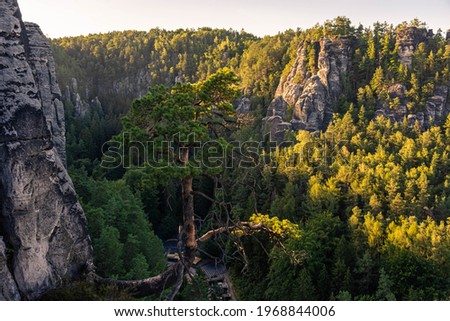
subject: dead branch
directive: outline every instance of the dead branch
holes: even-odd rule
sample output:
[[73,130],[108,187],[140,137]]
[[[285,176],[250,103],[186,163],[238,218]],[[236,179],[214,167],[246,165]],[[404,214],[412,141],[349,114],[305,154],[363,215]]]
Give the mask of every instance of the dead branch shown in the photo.
[[183,283],[183,279],[185,274],[185,268],[183,264],[180,264],[179,267],[179,271],[177,271],[178,277],[175,285],[172,291],[168,297],[167,296],[167,301],[173,301],[176,295],[179,291]]
[[202,192],[198,191],[192,191],[191,194],[193,195],[197,195],[202,197],[208,200],[213,203],[217,202],[216,201],[216,200],[210,197]]
[[178,277],[178,272],[180,269],[181,261],[169,267],[166,271],[165,271],[158,275],[146,279],[125,281],[126,280],[115,280],[101,277],[92,272],[89,276],[89,279],[98,284],[103,285],[111,285],[116,287],[122,290],[128,290],[133,296],[138,297],[142,297],[161,293],[166,289],[171,287],[176,284]]
[[212,230],[209,231],[199,238],[198,238],[196,243],[201,244],[222,234],[227,232],[229,233],[237,231],[241,231],[245,232],[251,230],[260,230],[264,228],[263,224],[260,224],[254,225],[248,222],[240,222],[242,223],[238,223],[238,225],[222,227]]
[[[175,265],[169,266],[167,270],[156,276],[141,280],[134,280],[130,281],[109,279],[103,278],[93,273],[89,274],[89,279],[99,284],[106,285],[112,285],[124,290],[129,290],[131,294],[137,297],[150,296],[148,295],[160,294],[166,289],[174,287],[167,300],[173,300],[180,289],[183,282],[184,277],[189,271],[193,264],[195,258],[195,254],[188,250],[183,252],[179,251],[180,255],[180,260]],[[291,256],[279,237],[268,227],[261,223],[257,224],[253,224],[249,222],[241,222],[231,226],[220,227],[207,232],[195,240],[197,245],[195,248],[197,252],[199,245],[209,240],[217,238],[225,233],[240,232],[247,234],[253,231],[264,231],[273,237],[276,243],[286,255]],[[293,263],[300,264],[299,258],[293,258]]]

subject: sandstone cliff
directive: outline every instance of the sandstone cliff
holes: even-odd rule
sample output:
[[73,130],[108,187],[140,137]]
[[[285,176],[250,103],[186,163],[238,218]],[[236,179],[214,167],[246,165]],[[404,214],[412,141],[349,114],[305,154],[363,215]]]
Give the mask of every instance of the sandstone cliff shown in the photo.
[[[333,39],[322,38],[321,41],[312,43],[305,40],[299,47],[296,58],[287,75],[281,78],[276,94],[268,109],[264,124],[264,130],[269,132],[272,140],[282,142],[286,130],[305,130],[312,131],[325,130],[337,110],[340,98],[344,94],[345,83],[356,83],[355,79],[351,78],[357,71],[352,63],[352,59],[357,48],[355,39],[350,35]],[[410,100],[406,95],[407,89],[405,84],[397,83],[391,85],[386,88],[391,99],[398,98],[400,105],[393,108],[385,101],[377,100],[376,116],[383,116],[389,118],[394,122],[401,122],[406,118],[411,127],[417,120],[423,130],[434,124],[441,124],[450,112],[449,87],[441,84],[436,86],[433,93],[419,109],[413,112],[407,109],[407,105]],[[408,27],[398,29],[396,36],[397,55],[400,62],[410,70],[414,53],[422,42],[426,43],[434,36],[432,31],[424,28]],[[317,52],[315,64],[311,67],[311,47]]]
[[[388,94],[391,99],[398,98],[400,103],[398,107],[394,108],[390,108],[388,104],[379,102],[379,108],[376,112],[377,116],[381,115],[391,119],[394,122],[401,122],[406,118],[410,126],[413,126],[417,120],[423,130],[430,128],[430,126],[442,124],[450,112],[450,102],[448,98],[450,87],[441,84],[436,86],[433,93],[425,102],[420,111],[416,112],[412,112],[406,107],[410,101],[406,94],[408,88],[403,84],[397,83],[392,85],[388,89]],[[398,29],[396,35],[396,44],[398,48],[397,54],[401,63],[410,69],[412,64],[413,56],[417,49],[420,43],[428,43],[434,36],[433,32],[424,28],[410,27]]]
[[[333,40],[323,38],[320,42],[302,44],[298,50],[297,58],[287,76],[282,78],[278,87],[275,98],[269,106],[266,119],[273,137],[279,140],[286,129],[317,131],[325,129],[331,120],[334,109],[334,104],[343,92],[343,80],[347,75],[351,62],[351,58],[353,54],[352,37],[343,37]],[[312,72],[308,66],[307,48],[312,46],[316,53],[316,59]],[[293,116],[287,116],[290,109]]]
[[398,107],[394,108],[390,108],[386,103],[379,103],[379,108],[376,112],[376,116],[383,116],[390,119],[393,122],[403,122],[406,117],[409,126],[413,126],[417,120],[422,129],[425,130],[429,128],[433,125],[441,125],[450,113],[450,100],[448,99],[449,91],[449,86],[437,85],[431,97],[426,101],[422,111],[413,113],[408,110],[407,105],[410,100],[406,94],[406,87],[402,84],[397,83],[388,88],[388,93],[391,99],[398,98],[400,103]]
[[413,55],[418,46],[422,42],[426,42],[428,38],[432,36],[432,31],[424,28],[411,27],[409,28],[403,28],[398,30],[396,36],[396,41],[398,48],[398,55],[401,63],[408,67],[411,67]]
[[55,67],[49,44],[36,24],[22,23],[20,11],[16,0],[0,0],[0,205],[0,299],[36,299],[46,290],[56,287],[64,280],[78,277],[92,262],[92,251],[84,214],[77,200],[73,185],[65,167],[64,109],[61,100],[61,93],[56,80]]
[[70,102],[74,109],[74,116],[83,118],[90,112],[94,110],[103,110],[102,104],[97,96],[92,99],[88,102],[89,93],[87,89],[85,95],[81,95],[78,88],[78,82],[76,78],[71,78],[69,85],[67,85],[63,93],[63,100],[65,103]]

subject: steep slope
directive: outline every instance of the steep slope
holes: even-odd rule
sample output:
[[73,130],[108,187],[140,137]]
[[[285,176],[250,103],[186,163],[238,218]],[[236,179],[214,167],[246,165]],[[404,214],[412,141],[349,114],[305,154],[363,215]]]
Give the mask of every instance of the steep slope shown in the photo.
[[28,55],[27,60],[30,64],[42,104],[42,109],[49,129],[51,134],[54,145],[62,161],[65,162],[66,158],[65,144],[66,144],[65,134],[64,107],[61,98],[61,91],[58,84],[56,76],[56,68],[50,45],[48,41],[43,34],[38,25],[26,22],[24,24],[26,32],[28,47]]
[[432,37],[433,35],[432,31],[422,28],[418,28],[415,27],[411,28],[406,28],[399,30],[396,34],[396,42],[399,48],[397,52],[401,63],[410,68],[412,67],[413,54],[417,49],[419,44],[427,41],[427,39]]
[[56,81],[55,68],[48,42],[36,24],[23,24],[17,0],[1,0],[0,8],[0,123],[0,299],[35,299],[48,289],[56,287],[65,279],[73,279],[80,275],[92,262],[92,252],[84,214],[77,200],[73,185],[65,167],[64,115],[60,91]]
[[322,37],[320,41],[313,41],[307,38],[300,44],[297,55],[286,75],[281,78],[275,97],[269,106],[265,120],[265,130],[269,132],[273,140],[282,141],[286,130],[303,130],[312,131],[325,130],[332,119],[334,113],[347,110],[342,102],[352,103],[359,108],[364,106],[369,117],[384,116],[394,122],[407,121],[409,126],[413,126],[417,121],[423,130],[434,124],[441,124],[450,112],[448,76],[448,70],[445,66],[450,46],[445,44],[445,40],[431,31],[424,28],[412,26],[399,26],[395,29],[386,27],[382,30],[349,33],[349,35],[330,36]]
[[[343,37],[339,39],[333,40],[325,38],[318,42],[305,42],[299,47],[297,57],[287,77],[281,79],[274,99],[268,108],[267,119],[272,135],[279,136],[279,132],[287,129],[315,131],[325,129],[331,119],[334,110],[333,105],[342,93],[343,89],[342,83],[350,67],[353,50],[352,45],[353,37]],[[292,119],[286,119],[288,109],[292,110]],[[311,63],[309,62],[308,55],[312,55]]]

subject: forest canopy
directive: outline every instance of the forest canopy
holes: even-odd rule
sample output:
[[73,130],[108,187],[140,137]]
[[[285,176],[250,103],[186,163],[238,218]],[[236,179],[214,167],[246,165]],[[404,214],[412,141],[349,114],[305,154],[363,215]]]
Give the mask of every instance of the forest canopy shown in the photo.
[[[239,300],[448,300],[450,296],[450,118],[423,126],[417,121],[395,120],[376,114],[381,105],[394,112],[403,103],[410,113],[423,113],[438,88],[446,88],[447,109],[450,84],[450,42],[439,32],[430,35],[414,49],[409,66],[400,61],[397,36],[413,28],[424,29],[424,23],[416,20],[396,26],[376,22],[371,28],[353,25],[344,16],[306,30],[289,30],[274,36],[259,38],[245,32],[207,28],[170,31],[155,29],[145,32],[129,31],[52,40],[60,83],[69,93],[65,95],[68,160],[80,198],[86,211],[95,251],[97,271],[101,276],[126,280],[144,278],[160,273],[166,265],[161,240],[177,238],[180,229],[195,228],[194,240],[210,230],[227,226],[225,235],[191,250],[201,257],[213,257],[226,264]],[[351,61],[352,71],[342,82],[344,95],[337,101],[333,119],[324,132],[292,131],[285,134],[286,143],[276,146],[263,135],[263,119],[280,82],[294,66],[299,46],[305,47],[306,74],[316,74],[318,55],[315,43],[324,37],[334,39],[352,36],[354,47]],[[126,168],[106,169],[100,166],[102,146],[106,141],[119,142],[124,132],[132,133],[134,141],[151,141],[181,133],[184,138],[173,143],[189,150],[184,156],[172,155],[186,166],[195,153],[188,135],[194,131],[204,140],[215,138],[225,150],[237,142],[257,147],[252,153],[232,156],[254,162],[254,166],[221,168],[213,170],[188,172],[185,168],[156,169],[131,161]],[[77,110],[72,78],[77,78],[79,99],[91,102],[96,96],[101,103],[90,104],[83,116]],[[246,113],[234,115],[236,93],[250,102]],[[187,182],[190,186],[190,226],[185,226]],[[246,234],[229,226],[243,222],[247,224]],[[262,230],[251,230],[249,226],[264,226]],[[401,88],[401,99],[396,93],[395,88]],[[186,298],[182,288],[178,298]],[[233,119],[232,126],[223,121]]]

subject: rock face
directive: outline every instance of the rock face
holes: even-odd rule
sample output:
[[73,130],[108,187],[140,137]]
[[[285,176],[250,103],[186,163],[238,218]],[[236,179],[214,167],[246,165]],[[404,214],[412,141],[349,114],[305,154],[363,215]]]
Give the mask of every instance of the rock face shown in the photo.
[[251,106],[251,102],[249,98],[247,97],[241,97],[234,102],[235,109],[238,114],[247,114],[250,112]]
[[[88,102],[87,100],[82,98],[82,96],[79,92],[77,79],[72,78],[69,85],[67,85],[64,91],[63,98],[63,102],[70,102],[74,108],[75,116],[82,118],[89,112],[93,110],[99,110],[103,111],[103,107],[97,96],[95,97]],[[84,97],[89,97],[89,93],[87,89]]]
[[[426,101],[421,112],[412,113],[406,108],[409,101],[406,94],[407,88],[401,84],[395,84],[388,88],[388,93],[391,99],[398,98],[401,105],[393,109],[386,105],[381,105],[379,110],[377,110],[377,115],[383,115],[389,118],[393,121],[401,122],[406,117],[411,127],[417,120],[423,130],[427,129],[434,124],[442,124],[447,116],[450,112],[450,101],[448,100],[449,86],[440,85],[435,88],[432,96]],[[400,61],[407,67],[411,67],[413,55],[421,42],[426,43],[434,36],[432,30],[428,30],[424,28],[409,27],[398,30],[396,36],[396,43],[398,47],[398,56]]]
[[[343,37],[333,40],[323,38],[320,42],[306,43],[300,46],[297,57],[290,71],[286,77],[282,78],[276,92],[275,98],[269,106],[266,119],[266,124],[269,128],[272,137],[282,138],[282,132],[288,129],[313,131],[324,130],[331,121],[335,103],[343,92],[343,82],[349,70],[353,51],[353,37]],[[316,53],[313,69],[311,72],[311,64],[308,58],[308,52],[312,47]]]
[[64,107],[61,98],[61,92],[57,82],[56,75],[55,64],[51,50],[50,44],[43,34],[38,25],[31,23],[24,23],[29,50],[27,59],[32,70],[40,96],[42,104],[42,109],[55,146],[63,162],[65,162],[66,158],[65,146],[66,142],[65,135],[65,128]]
[[398,48],[398,54],[400,62],[406,66],[411,67],[413,54],[421,42],[425,42],[431,31],[427,31],[427,29],[423,28],[410,27],[408,28],[403,28],[397,31],[396,37],[396,41]]
[[425,103],[423,111],[414,113],[412,113],[408,110],[407,105],[410,100],[407,98],[405,85],[400,84],[395,84],[388,88],[388,93],[391,99],[398,98],[399,102],[399,106],[392,109],[387,105],[380,104],[380,108],[376,112],[376,116],[383,116],[389,118],[393,122],[402,122],[406,118],[410,126],[413,126],[416,120],[420,123],[419,124],[423,130],[430,128],[434,124],[442,124],[450,112],[450,101],[448,100],[449,88],[446,86],[441,85],[436,87],[433,94]]
[[20,296],[15,282],[10,272],[7,264],[6,247],[3,241],[3,237],[0,237],[0,282],[1,280],[0,287],[0,300],[6,300],[13,301],[20,300]]
[[428,117],[427,118],[428,124],[425,124],[429,127],[432,123],[442,124],[445,120],[445,119],[450,112],[450,101],[448,100],[449,92],[449,87],[443,86],[437,86],[434,92],[432,97],[427,100],[425,107],[425,113]]
[[[300,45],[296,58],[288,74],[281,79],[274,98],[268,108],[264,131],[269,132],[272,140],[279,142],[283,141],[284,133],[288,130],[306,130],[310,131],[325,130],[331,120],[339,99],[344,93],[346,79],[351,83],[352,68],[351,61],[355,50],[354,39],[350,36],[332,40],[323,38],[320,42],[310,43],[306,42]],[[404,84],[397,83],[390,86],[388,92],[391,101],[397,99],[399,105],[394,108],[387,103],[379,101],[375,115],[389,118],[394,122],[402,122],[406,118],[411,127],[417,120],[423,130],[435,124],[441,124],[450,112],[449,87],[444,85],[436,86],[433,94],[425,103],[418,112],[412,113],[407,107],[410,100],[407,96],[407,89]],[[408,27],[397,30],[396,38],[399,59],[407,68],[411,67],[413,55],[421,42],[427,43],[433,36],[433,31],[422,28]],[[313,67],[312,62],[311,47],[318,53]]]
[[61,93],[56,81],[55,68],[49,44],[36,24],[23,24],[16,0],[0,0],[0,200],[0,285],[0,299],[35,299],[47,290],[58,286],[64,280],[77,278],[84,270],[92,264],[92,249],[84,214],[77,200],[73,185],[65,167],[64,111],[61,101]]

